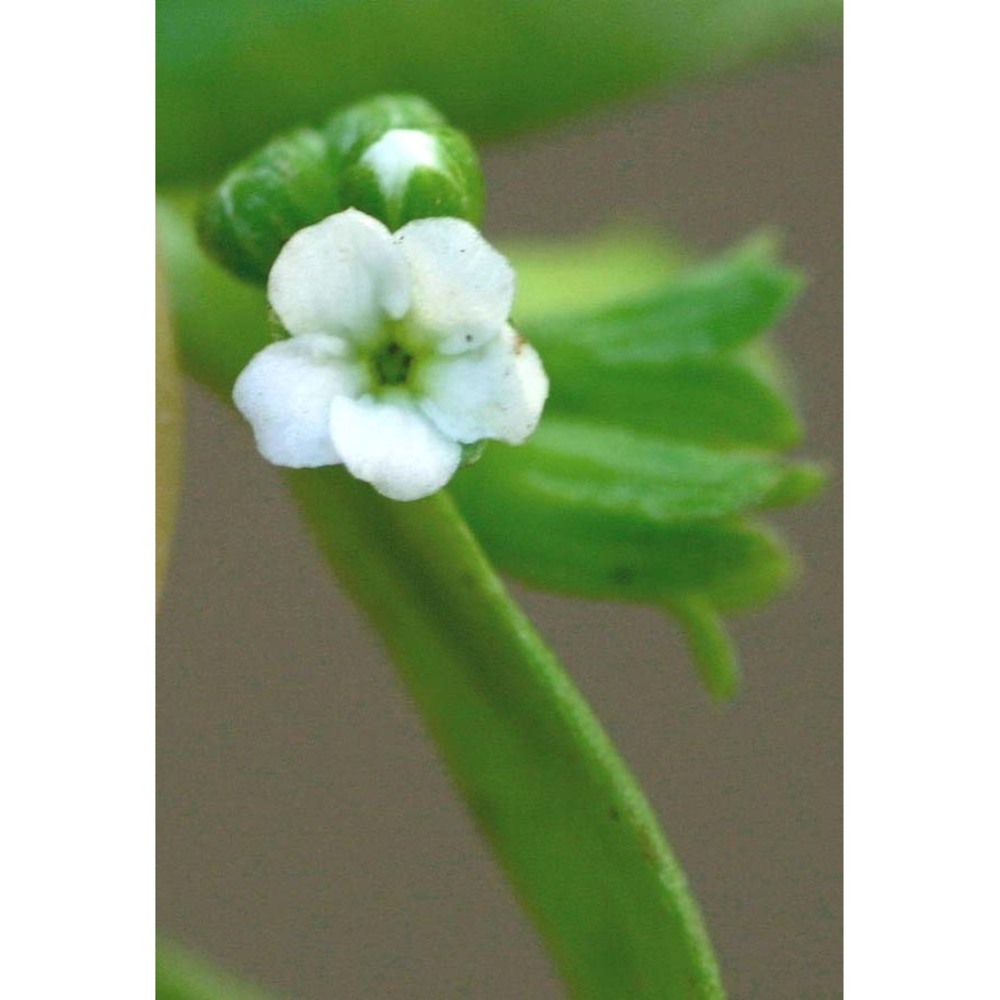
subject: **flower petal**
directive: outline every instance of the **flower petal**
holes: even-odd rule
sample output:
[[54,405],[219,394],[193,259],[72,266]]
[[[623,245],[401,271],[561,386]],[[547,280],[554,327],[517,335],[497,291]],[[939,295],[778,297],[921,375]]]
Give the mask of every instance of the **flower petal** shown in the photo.
[[382,223],[354,209],[348,209],[295,233],[283,247],[271,270],[268,281],[268,299],[285,327],[292,335],[323,333],[363,342],[378,334],[384,317],[400,318],[409,307],[410,286],[406,265],[388,230]]
[[410,269],[412,302],[411,313],[418,325],[433,336],[437,350],[451,354],[471,349],[497,335],[508,318],[514,297],[515,275],[508,261],[484,240],[476,228],[469,223],[455,218],[427,218],[410,222],[395,233],[394,239],[401,249]]
[[457,355],[441,356],[427,362],[421,372],[421,386],[425,393],[420,402],[421,409],[445,435],[466,444],[491,437],[518,445],[536,429],[548,392],[548,380],[536,351],[507,325],[501,335],[477,350]]
[[379,401],[366,396],[356,400],[339,395],[332,403],[330,425],[334,444],[348,469],[355,477],[370,483],[382,494],[394,500],[415,500],[436,492],[448,482],[458,467],[461,456],[461,446],[442,435],[429,421],[405,401]]
[[233,402],[253,428],[258,449],[263,457],[277,465],[299,468],[337,464],[340,460],[330,437],[329,416],[331,402],[337,395],[357,393],[362,387],[364,374],[359,365],[343,357],[344,344],[334,338],[315,333],[271,344],[258,353],[238,377],[233,390]]

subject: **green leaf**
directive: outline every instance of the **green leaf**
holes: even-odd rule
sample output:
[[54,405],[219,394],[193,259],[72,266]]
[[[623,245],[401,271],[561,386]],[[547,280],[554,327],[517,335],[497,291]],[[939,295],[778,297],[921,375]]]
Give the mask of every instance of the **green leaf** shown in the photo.
[[775,261],[769,250],[757,243],[738,249],[718,260],[687,269],[656,291],[628,298],[597,309],[568,313],[533,322],[526,332],[540,349],[547,349],[558,362],[563,352],[578,351],[602,366],[646,364],[655,365],[680,358],[708,356],[737,349],[777,324],[802,288],[800,275]]
[[801,285],[798,275],[773,261],[770,252],[757,244],[713,263],[685,271],[656,290],[576,314],[552,315],[523,324],[526,337],[538,348],[552,384],[547,410],[552,416],[583,417],[683,441],[726,447],[789,448],[801,439],[801,429],[784,393],[764,371],[758,356],[747,355],[753,341],[781,319]]
[[[463,484],[483,492],[523,494],[525,505],[536,503],[592,517],[597,524],[611,525],[646,518],[664,522],[724,517],[802,495],[815,483],[815,469],[792,466],[779,458],[757,453],[724,452],[679,443],[589,421],[568,421],[549,416],[526,443],[516,448],[497,445],[463,477]],[[515,520],[500,509],[496,517],[509,521],[504,530],[516,531]]]
[[548,410],[555,416],[577,416],[656,433],[677,440],[726,447],[789,448],[801,439],[801,428],[782,391],[762,371],[762,361],[747,354],[752,342],[779,321],[802,284],[796,274],[773,261],[758,245],[680,274],[654,292],[628,298],[589,311],[538,319],[524,325],[524,333],[540,352],[552,382]]
[[477,465],[461,472],[452,482],[452,491],[491,559],[507,573],[541,589],[597,599],[623,600],[657,605],[692,594],[704,595],[723,610],[752,607],[771,599],[789,583],[793,568],[787,551],[772,533],[734,517],[679,520],[661,517],[633,502],[628,490],[619,483],[595,503],[593,488],[570,504],[524,478],[499,486],[476,479],[477,470],[491,461],[488,454]]
[[297,125],[320,123],[331,106],[344,105],[380,91],[404,89],[424,93],[476,141],[549,123],[651,86],[718,74],[834,34],[841,18],[839,0],[621,0],[611,7],[603,0],[492,0],[488,4],[466,0],[255,0],[159,0],[157,7],[157,171],[159,182],[213,181],[230,165],[277,134]]
[[802,438],[801,425],[785,398],[734,358],[680,358],[657,365],[638,362],[598,368],[593,358],[570,360],[568,351],[555,358],[543,349],[541,354],[552,383],[548,407],[552,416],[600,420],[675,440],[719,447],[785,449],[796,445]]

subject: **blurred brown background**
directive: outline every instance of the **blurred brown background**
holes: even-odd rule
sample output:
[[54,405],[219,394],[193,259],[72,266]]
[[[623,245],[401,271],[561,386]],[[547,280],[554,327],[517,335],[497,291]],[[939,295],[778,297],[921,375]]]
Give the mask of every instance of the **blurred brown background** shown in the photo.
[[[283,996],[305,1000],[336,998],[539,1000],[562,995],[545,957],[452,791],[373,634],[332,583],[301,527],[276,471],[257,458],[249,430],[216,402],[189,386],[186,479],[171,574],[160,608],[159,703],[159,896],[161,929]],[[518,592],[591,701],[652,799],[703,907],[732,999],[821,1000],[841,996],[841,850],[840,505],[837,479],[819,504],[779,518],[807,567],[800,587],[771,608],[735,624],[746,670],[745,690],[736,706],[721,710],[700,690],[674,628],[654,611]],[[776,224],[787,235],[787,257],[809,273],[812,286],[778,336],[797,373],[811,453],[840,468],[841,384],[841,64],[832,53],[803,64],[657,99],[488,151],[485,160],[490,205],[486,235],[571,234],[623,215],[653,222],[695,247],[717,250],[762,225]]]

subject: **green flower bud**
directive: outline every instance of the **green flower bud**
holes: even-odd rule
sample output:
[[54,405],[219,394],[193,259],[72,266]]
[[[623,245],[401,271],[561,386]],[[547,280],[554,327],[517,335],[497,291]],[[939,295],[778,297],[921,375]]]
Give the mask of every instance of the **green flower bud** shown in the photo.
[[472,145],[463,134],[448,126],[441,115],[423,99],[410,95],[384,95],[360,103],[334,116],[323,131],[340,180],[341,207],[354,207],[384,222],[392,230],[414,219],[438,216],[460,217],[478,225],[482,215],[483,183],[479,160]]
[[232,273],[255,284],[263,284],[282,246],[294,233],[342,210],[353,206],[395,229],[411,219],[451,215],[478,224],[482,214],[483,182],[476,152],[463,134],[447,126],[444,117],[424,99],[409,95],[383,95],[354,105],[330,119],[322,130],[302,129],[276,139],[233,169],[205,203],[197,224],[203,247]]
[[481,219],[483,203],[483,185],[477,157],[470,143],[461,133],[446,127],[431,129],[391,129],[363,151],[355,163],[345,168],[341,178],[340,195],[344,206],[353,206],[382,221],[393,230],[414,219],[439,216],[458,217],[478,225]]
[[262,285],[280,249],[295,232],[338,211],[337,178],[331,167],[326,142],[318,131],[302,129],[274,140],[234,169],[206,201],[198,218],[198,232],[202,247],[237,277]]
[[431,130],[447,126],[446,118],[426,100],[415,95],[403,94],[384,94],[356,103],[332,116],[322,130],[334,169],[339,174],[345,167],[356,163],[365,150],[380,139],[387,132],[394,129]]

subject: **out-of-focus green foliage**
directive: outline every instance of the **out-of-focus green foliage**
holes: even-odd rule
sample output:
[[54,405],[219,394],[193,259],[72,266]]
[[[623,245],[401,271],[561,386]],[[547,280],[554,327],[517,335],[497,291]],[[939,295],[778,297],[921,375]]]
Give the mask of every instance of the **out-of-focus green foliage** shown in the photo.
[[165,290],[161,274],[158,267],[156,286],[156,443],[156,506],[155,513],[156,535],[156,590],[160,594],[165,581],[181,487],[182,463],[183,399]]
[[209,181],[277,133],[322,120],[328,109],[385,90],[414,90],[426,95],[458,126],[480,140],[551,122],[648,86],[721,73],[824,37],[840,22],[840,0],[620,0],[613,5],[601,0],[196,0],[158,0],[157,9],[157,174],[161,183]]
[[172,942],[162,940],[157,943],[156,970],[156,1000],[271,1000],[265,994],[220,970]]
[[655,291],[683,265],[685,256],[680,249],[665,243],[663,235],[650,228],[627,224],[617,224],[580,238],[545,239],[527,238],[500,240],[500,248],[517,266],[517,286],[514,315],[518,320],[534,322],[611,304],[624,298]]

